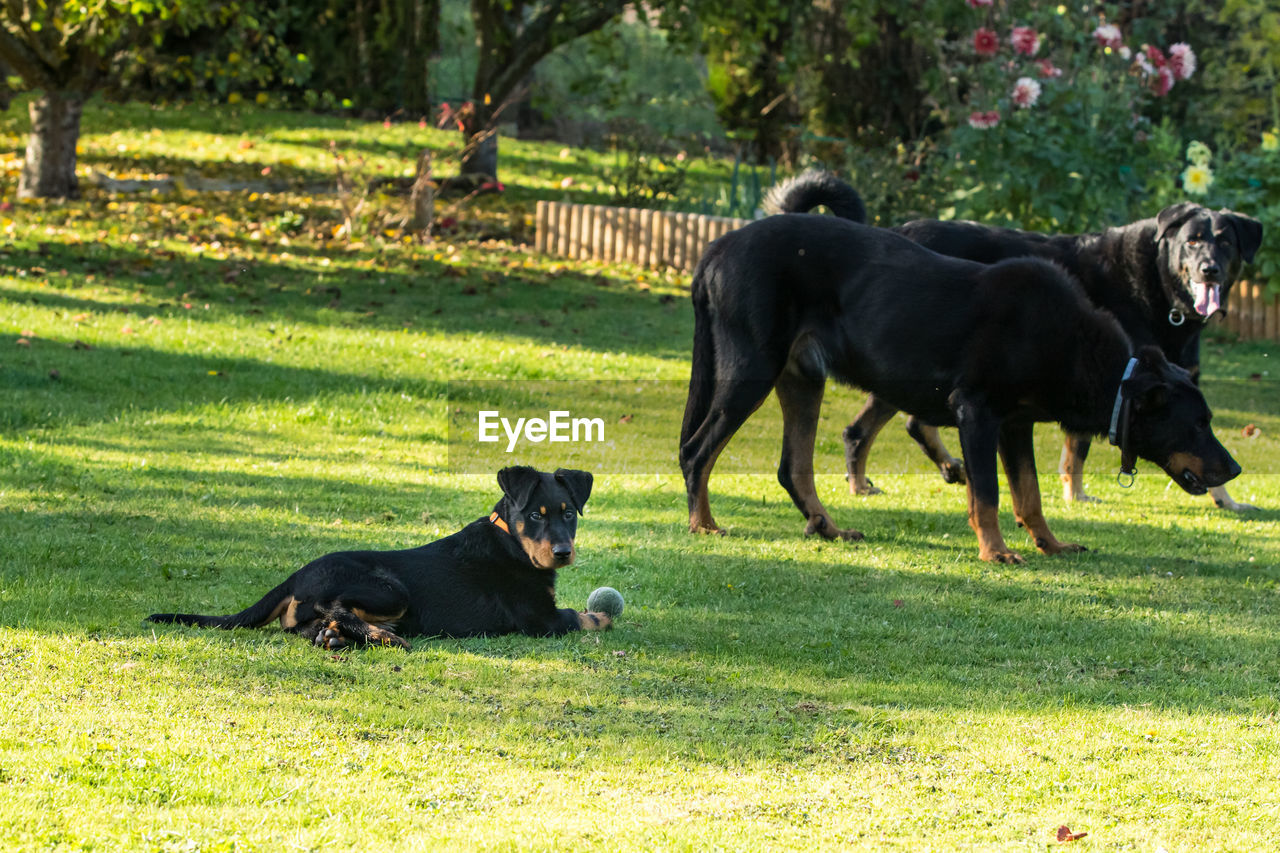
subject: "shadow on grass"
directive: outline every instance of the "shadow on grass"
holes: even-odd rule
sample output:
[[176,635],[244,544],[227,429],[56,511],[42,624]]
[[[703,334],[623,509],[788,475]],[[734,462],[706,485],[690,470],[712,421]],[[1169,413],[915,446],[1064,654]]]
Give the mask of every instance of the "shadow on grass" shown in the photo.
[[[622,588],[631,605],[606,644],[629,652],[597,663],[616,692],[671,720],[673,737],[700,712],[746,704],[788,707],[813,701],[831,709],[861,707],[985,709],[1141,705],[1243,713],[1274,705],[1270,674],[1260,663],[1274,654],[1276,602],[1268,590],[1246,591],[1259,572],[1229,532],[1199,531],[1175,537],[1156,523],[1063,522],[1063,534],[1102,543],[1100,550],[1069,557],[1030,556],[1026,567],[981,564],[961,512],[875,507],[857,513],[870,541],[862,544],[800,542],[795,532],[779,533],[777,518],[791,510],[778,502],[739,513],[756,533],[722,539],[687,536],[674,513],[669,524],[628,519],[653,509],[652,497],[617,492],[597,497],[580,538],[580,563],[561,573],[562,601],[575,601],[599,581]],[[303,562],[335,549],[412,547],[436,537],[404,519],[430,512],[432,527],[445,534],[486,513],[499,493],[485,478],[355,483],[321,477],[259,477],[244,473],[158,468],[132,484],[112,485],[109,471],[88,465],[85,495],[69,488],[59,504],[0,515],[6,605],[0,619],[7,627],[75,635],[146,636],[140,619],[153,610],[232,612],[250,604]],[[498,638],[461,641],[418,640],[416,651],[449,649],[499,660],[562,657],[575,639]],[[202,643],[229,647],[246,634],[187,632]],[[150,507],[189,506],[188,515],[159,517],[131,503],[140,494]],[[1164,553],[1131,553],[1123,543],[1166,541]],[[252,635],[264,645],[298,642],[271,631]],[[270,663],[243,663],[268,678]],[[1194,542],[1201,559],[1178,556]]]
[[[321,271],[250,259],[158,258],[145,252],[100,246],[86,254],[70,246],[55,245],[38,249],[11,247],[0,253],[0,263],[18,273],[35,268],[78,276],[93,275],[107,285],[134,290],[157,303],[126,306],[131,316],[144,319],[156,316],[199,321],[203,313],[181,308],[185,302],[198,309],[206,303],[222,312],[310,323],[385,330],[483,335],[514,335],[545,343],[562,343],[613,354],[623,347],[629,354],[685,359],[691,338],[691,314],[686,300],[654,295],[617,276],[495,267],[458,267],[425,256],[405,261],[408,271],[337,268]],[[0,302],[33,302],[60,311],[117,313],[122,306],[47,288],[37,294],[0,287]]]

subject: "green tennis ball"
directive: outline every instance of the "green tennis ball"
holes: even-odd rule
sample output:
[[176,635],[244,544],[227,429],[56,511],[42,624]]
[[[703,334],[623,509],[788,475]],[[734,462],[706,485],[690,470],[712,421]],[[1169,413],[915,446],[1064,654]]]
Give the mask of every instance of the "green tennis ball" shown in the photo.
[[601,587],[594,590],[589,596],[587,602],[587,609],[591,612],[602,612],[607,614],[612,618],[618,617],[623,611],[625,604],[623,597],[617,590],[610,587]]

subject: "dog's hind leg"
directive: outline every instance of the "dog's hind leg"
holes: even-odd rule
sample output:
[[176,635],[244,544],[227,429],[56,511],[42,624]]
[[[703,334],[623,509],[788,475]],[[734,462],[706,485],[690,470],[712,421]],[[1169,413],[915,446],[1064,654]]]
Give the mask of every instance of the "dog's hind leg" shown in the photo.
[[1065,502],[1100,503],[1100,499],[1085,493],[1083,485],[1083,470],[1092,442],[1088,435],[1080,435],[1064,432],[1064,444],[1059,464],[1059,472],[1063,487],[1063,494]]
[[297,609],[302,618],[293,630],[324,649],[337,650],[351,645],[368,644],[409,648],[409,643],[394,632],[394,627],[405,616],[410,600],[409,592],[399,579],[373,566],[368,566],[365,574],[356,575],[357,568],[344,555],[332,555],[333,564],[319,567],[312,584],[299,589],[302,601]]
[[864,537],[858,530],[838,528],[817,495],[813,466],[815,440],[824,388],[824,380],[803,375],[791,364],[778,379],[776,390],[782,409],[784,422],[783,449],[778,471],[778,479],[807,520],[804,535],[818,534],[828,539],[858,540]]
[[[383,624],[390,625],[404,614],[370,614],[357,609],[348,609],[339,603],[321,609],[321,614],[314,624],[315,635],[312,640],[313,644],[330,651],[340,650],[352,645],[371,645],[394,646],[409,650],[410,644]],[[310,637],[311,629],[298,632]]]
[[964,398],[958,391],[952,395],[951,406],[956,418],[967,476],[968,507],[969,523],[978,538],[981,560],[1005,563],[1022,563],[1023,558],[1008,548],[1000,531],[998,519],[998,504],[999,492],[996,461],[1000,429],[1000,420],[982,404]]
[[[723,533],[712,516],[709,504],[709,478],[716,461],[728,441],[765,400],[773,386],[773,380],[717,378],[712,384],[701,386],[696,392],[692,386],[683,430],[679,457],[686,484],[689,513],[689,530],[695,533]],[[692,411],[704,412],[700,421],[687,415]]]
[[1015,517],[1032,538],[1038,550],[1046,554],[1084,551],[1084,547],[1077,544],[1060,542],[1050,531],[1042,510],[1042,504],[1035,464],[1032,423],[1010,423],[1006,422],[1001,427],[999,441],[999,453],[1009,482]]
[[873,394],[868,396],[863,408],[843,432],[848,485],[851,495],[880,495],[883,491],[874,486],[866,476],[866,465],[871,445],[879,432],[898,410]]
[[913,416],[908,419],[906,428],[909,435],[923,450],[928,457],[938,468],[945,482],[951,484],[965,484],[965,476],[963,463],[953,457],[942,442],[937,428]]

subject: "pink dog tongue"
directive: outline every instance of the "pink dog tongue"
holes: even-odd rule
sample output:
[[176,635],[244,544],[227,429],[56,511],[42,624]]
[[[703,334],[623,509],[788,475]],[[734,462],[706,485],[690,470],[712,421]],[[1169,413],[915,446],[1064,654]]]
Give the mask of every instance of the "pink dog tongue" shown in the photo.
[[1194,307],[1201,316],[1209,317],[1220,308],[1220,285],[1210,285],[1204,282],[1193,282],[1191,286],[1194,299]]

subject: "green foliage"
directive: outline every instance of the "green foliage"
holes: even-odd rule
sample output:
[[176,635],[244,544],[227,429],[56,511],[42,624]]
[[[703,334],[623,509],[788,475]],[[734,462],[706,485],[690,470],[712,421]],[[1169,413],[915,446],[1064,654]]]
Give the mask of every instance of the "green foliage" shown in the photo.
[[655,144],[652,137],[636,125],[630,134],[623,133],[614,137],[614,166],[604,174],[613,189],[613,203],[621,207],[664,208],[680,197],[684,187],[688,168],[686,152],[672,153]]
[[690,145],[721,135],[698,61],[679,44],[672,41],[667,32],[640,21],[617,20],[595,33],[563,45],[541,62],[534,73],[537,83],[531,91],[532,106],[543,115],[563,143],[577,139],[597,144],[605,133],[643,127],[651,139],[664,145]]
[[748,163],[739,155],[734,161],[732,169],[726,179],[715,186],[713,192],[707,193],[704,188],[702,195],[685,200],[679,207],[703,214],[736,218],[753,219],[762,209],[763,197],[778,179],[777,168],[760,166]]
[[1257,218],[1263,225],[1263,243],[1255,259],[1251,278],[1267,283],[1271,292],[1280,294],[1280,128],[1264,131],[1254,144],[1238,150],[1227,150],[1217,157],[1205,143],[1193,142],[1187,149],[1187,170],[1183,172],[1185,186],[1187,173],[1196,170],[1198,179],[1186,188],[1192,197],[1210,206],[1226,206]]
[[1220,3],[1204,3],[1207,12],[1217,24],[1216,38],[1205,44],[1207,91],[1212,94],[1200,103],[1214,139],[1231,148],[1243,147],[1254,143],[1262,131],[1280,124],[1280,11],[1271,0],[1225,0]]

